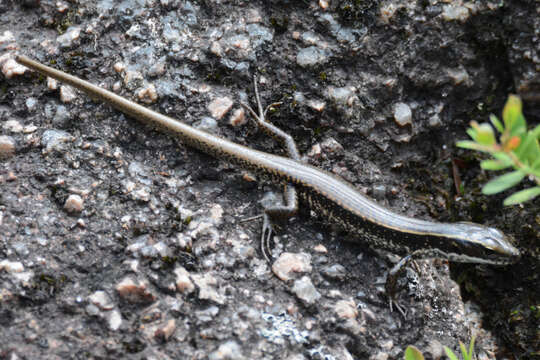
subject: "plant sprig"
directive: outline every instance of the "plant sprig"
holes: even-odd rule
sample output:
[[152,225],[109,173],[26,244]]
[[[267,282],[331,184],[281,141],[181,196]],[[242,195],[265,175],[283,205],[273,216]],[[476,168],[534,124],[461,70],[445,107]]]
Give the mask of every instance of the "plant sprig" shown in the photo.
[[[512,205],[531,200],[540,194],[540,124],[531,130],[527,130],[527,124],[522,112],[522,103],[518,96],[510,95],[503,110],[502,117],[502,122],[494,115],[490,115],[490,121],[492,125],[485,123],[478,124],[475,120],[470,123],[471,127],[467,129],[467,134],[473,139],[456,142],[458,147],[484,152],[491,155],[492,159],[484,160],[479,164],[483,170],[503,170],[512,168],[513,170],[490,181],[483,186],[482,193],[489,195],[498,193],[508,189],[518,184],[526,177],[530,178],[537,185],[532,187],[516,192],[504,200],[504,205]],[[498,142],[493,127],[500,133]]]
[[[474,352],[475,336],[472,336],[470,344],[468,350],[465,344],[460,341],[459,343],[462,356],[463,360],[473,360],[475,357]],[[406,349],[404,356],[404,360],[424,360],[424,357],[421,351],[417,348],[415,346],[409,345]],[[451,360],[460,360],[451,349],[445,346],[443,346],[445,352],[447,357]]]

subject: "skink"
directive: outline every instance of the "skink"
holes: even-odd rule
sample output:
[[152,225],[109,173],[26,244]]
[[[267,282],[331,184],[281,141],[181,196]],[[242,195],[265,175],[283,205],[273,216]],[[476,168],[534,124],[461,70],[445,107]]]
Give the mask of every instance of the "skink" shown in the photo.
[[[400,255],[413,256],[417,258],[432,257],[443,258],[453,261],[504,265],[516,262],[520,256],[520,252],[512,243],[512,239],[497,229],[469,222],[444,223],[421,220],[400,215],[378,204],[361,193],[352,185],[327,172],[299,161],[295,145],[291,138],[280,130],[264,121],[264,115],[257,96],[260,112],[258,119],[259,125],[274,136],[284,141],[288,148],[289,158],[258,151],[205,132],[146,108],[122,97],[71,75],[44,65],[23,56],[17,56],[17,62],[42,74],[66,83],[140,121],[165,130],[185,143],[210,155],[230,162],[255,173],[287,186],[286,198],[287,206],[266,209],[266,214],[270,217],[293,214],[296,210],[296,193],[306,203],[330,222],[334,222],[357,238],[376,248],[385,249]],[[271,233],[266,224],[263,232]]]

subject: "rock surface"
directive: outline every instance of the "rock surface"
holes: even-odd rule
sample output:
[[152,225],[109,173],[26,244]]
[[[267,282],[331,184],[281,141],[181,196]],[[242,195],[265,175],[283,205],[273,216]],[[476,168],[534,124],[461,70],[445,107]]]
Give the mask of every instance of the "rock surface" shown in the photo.
[[[274,264],[266,264],[259,251],[260,221],[241,221],[260,214],[259,198],[273,185],[194,150],[71,89],[26,71],[12,60],[17,51],[105,87],[191,125],[263,151],[278,153],[281,147],[237,113],[241,102],[254,104],[252,76],[257,73],[263,106],[281,101],[268,112],[269,119],[296,139],[304,160],[346,179],[381,203],[405,215],[442,221],[475,221],[497,226],[533,250],[540,233],[538,203],[524,208],[503,209],[498,198],[480,198],[478,189],[486,179],[475,163],[466,163],[472,156],[453,147],[470,120],[486,121],[490,112],[499,113],[508,93],[516,91],[524,96],[528,120],[538,91],[538,5],[533,2],[363,1],[236,1],[45,0],[37,1],[0,1],[0,135],[5,138],[0,172],[0,358],[281,359],[399,359],[410,343],[430,354],[440,354],[441,344],[457,349],[459,339],[466,343],[476,333],[479,358],[502,358],[515,354],[526,357],[535,346],[538,323],[531,306],[538,297],[538,264],[526,257],[520,266],[504,268],[468,266],[458,275],[472,298],[483,306],[463,301],[445,261],[419,261],[420,274],[408,269],[400,283],[405,287],[398,298],[407,315],[391,312],[381,284],[392,263],[384,252],[368,250],[359,236],[348,243],[341,232],[302,213],[274,240]],[[288,268],[273,269],[280,254],[303,254]],[[466,185],[466,194],[454,193],[453,163]]]

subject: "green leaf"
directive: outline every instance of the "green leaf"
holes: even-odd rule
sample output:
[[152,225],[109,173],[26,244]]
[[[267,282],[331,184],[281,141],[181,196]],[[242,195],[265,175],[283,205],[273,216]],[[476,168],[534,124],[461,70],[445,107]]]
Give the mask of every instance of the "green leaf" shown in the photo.
[[540,159],[540,145],[538,140],[536,139],[529,133],[530,137],[533,139],[524,156],[528,161],[531,166],[533,164]]
[[477,133],[477,137],[475,140],[480,144],[488,146],[495,145],[496,141],[493,129],[490,125],[486,123],[483,123],[478,125],[476,129]]
[[533,145],[534,147],[536,140],[532,134],[530,133],[525,133],[521,138],[521,142],[517,149],[514,151],[518,158],[522,159],[526,158],[529,153],[530,152],[534,151]]
[[505,199],[503,204],[506,206],[518,204],[534,199],[536,196],[540,195],[540,186],[536,186],[536,187],[525,189],[515,193]]
[[482,160],[480,164],[481,168],[485,170],[492,170],[492,171],[505,169],[511,166],[513,164],[511,163],[507,163],[502,161],[496,160]]
[[513,164],[513,161],[511,157],[507,153],[503,151],[499,151],[492,154],[493,157],[498,160],[502,162]]
[[540,125],[537,125],[531,132],[532,135],[537,139],[539,139],[540,137]]
[[477,137],[477,131],[473,128],[468,128],[466,131],[466,132],[472,139],[476,141]]
[[475,341],[475,336],[473,335],[471,339],[471,341],[469,347],[469,359],[472,360],[473,356],[474,347]]
[[524,178],[526,174],[519,170],[517,170],[498,177],[488,182],[482,189],[482,193],[486,195],[490,195],[498,193],[503,191],[517,184]]
[[521,100],[518,96],[514,95],[510,95],[503,109],[503,120],[505,127],[505,129],[509,131],[511,135],[515,135],[514,131],[523,125],[524,119],[522,113],[522,105]]
[[456,144],[456,146],[467,149],[480,151],[485,152],[487,152],[487,149],[483,146],[473,141],[468,140],[464,140],[462,141],[458,141]]
[[521,113],[518,117],[511,130],[510,133],[511,136],[519,136],[527,132],[527,125],[524,117]]
[[463,342],[459,341],[460,348],[463,359],[464,360],[469,360],[469,355],[465,346]]
[[405,360],[424,360],[424,356],[423,355],[419,349],[412,345],[410,345],[406,348],[405,353]]
[[490,116],[490,120],[494,127],[501,133],[505,132],[504,131],[504,127],[500,120],[494,115],[492,113]]
[[539,156],[532,162],[531,166],[533,169],[537,169],[540,170],[540,156]]
[[458,358],[448,347],[444,346],[443,347],[445,352],[447,356],[450,360],[459,360]]

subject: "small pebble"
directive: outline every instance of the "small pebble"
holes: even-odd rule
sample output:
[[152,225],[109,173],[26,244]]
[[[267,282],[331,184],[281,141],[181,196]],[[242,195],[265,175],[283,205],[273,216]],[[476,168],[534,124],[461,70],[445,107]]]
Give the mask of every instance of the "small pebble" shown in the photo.
[[396,122],[399,126],[404,126],[413,124],[412,123],[412,113],[411,109],[407,104],[400,102],[401,103],[397,103],[394,107],[394,118]]
[[196,311],[195,315],[198,321],[205,322],[210,322],[217,316],[219,312],[219,308],[216,306],[211,306],[205,309]]
[[336,140],[333,138],[328,138],[321,143],[321,148],[326,152],[334,154],[343,154],[344,150],[343,146]]
[[113,65],[113,69],[118,73],[122,73],[125,69],[126,67],[124,63],[122,62],[117,62]]
[[13,133],[19,133],[23,131],[23,127],[19,121],[13,119],[9,119],[11,120],[7,120],[3,125],[3,128]]
[[328,251],[327,249],[324,245],[320,244],[319,244],[314,247],[314,251],[319,253],[324,254],[328,253]]
[[203,275],[199,274],[195,274],[191,276],[192,280],[199,289],[199,300],[209,300],[219,304],[224,304],[225,300],[224,296],[218,293],[217,288],[218,283],[216,278],[209,274],[208,272]]
[[56,79],[49,77],[47,77],[47,88],[51,90],[57,90],[58,86],[58,81]]
[[2,260],[1,262],[0,260],[0,271],[4,270],[5,271],[9,273],[19,273],[24,271],[24,267],[22,263],[17,261]]
[[321,112],[325,109],[326,105],[327,104],[323,101],[317,100],[309,100],[307,103],[307,105],[311,108],[316,111]]
[[380,15],[381,21],[385,24],[389,24],[390,21],[396,12],[401,6],[393,2],[389,2],[387,3],[382,3],[380,7]]
[[208,104],[207,108],[210,113],[212,117],[219,120],[220,119],[232,108],[233,102],[229,97],[220,97],[213,100]]
[[198,129],[210,133],[216,133],[218,129],[218,125],[216,120],[215,119],[211,117],[206,116],[192,126]]
[[194,291],[195,287],[189,276],[189,272],[184,268],[183,267],[179,267],[174,270],[174,274],[176,275],[176,288],[179,292],[188,294]]
[[442,123],[440,116],[438,114],[434,114],[436,115],[432,115],[428,120],[428,123],[430,127],[435,128],[439,127],[443,124]]
[[0,35],[0,45],[9,43],[14,42],[16,41],[15,37],[11,31],[4,31],[2,35]]
[[166,341],[173,335],[175,330],[176,330],[176,321],[173,319],[169,319],[164,325],[155,330],[154,336],[157,340],[162,341]]
[[293,285],[292,290],[299,299],[310,305],[314,304],[318,300],[321,298],[321,294],[317,291],[310,278],[305,276],[300,279],[296,280]]
[[25,102],[26,107],[29,112],[34,112],[36,109],[38,102],[36,98],[32,97],[29,97]]
[[389,359],[389,354],[385,352],[380,351],[376,353],[376,354],[369,357],[369,360],[385,360]]
[[223,51],[221,44],[217,41],[213,41],[211,44],[210,49],[211,53],[221,58]]
[[4,135],[0,135],[0,159],[7,159],[11,157],[15,154],[15,140],[10,136]]
[[16,242],[14,243],[13,244],[13,248],[18,255],[22,257],[24,257],[28,256],[30,252],[25,242]]
[[249,38],[244,35],[236,35],[227,39],[226,42],[227,47],[231,47],[244,50],[248,49],[250,47],[250,43]]
[[54,117],[53,115],[52,121],[53,125],[58,128],[66,128],[68,125],[71,118],[70,114],[67,109],[65,105],[60,105],[56,107],[56,111]]
[[301,49],[297,55],[296,60],[297,64],[302,67],[311,67],[317,65],[324,64],[327,60],[327,56],[324,51],[315,46],[311,46],[307,48]]
[[65,33],[57,37],[56,41],[58,42],[60,47],[63,48],[67,48],[71,47],[74,43],[76,41],[79,39],[81,30],[80,28],[75,26],[72,26],[67,29]]
[[220,345],[216,350],[211,353],[208,357],[209,360],[243,360],[246,358],[242,354],[240,346],[235,341],[231,340],[225,343]]
[[457,4],[446,4],[448,5],[444,5],[442,15],[443,19],[447,21],[460,20],[458,21],[465,22],[469,17],[469,11],[466,6],[461,6]]
[[330,266],[326,266],[322,268],[321,272],[325,277],[330,279],[341,280],[345,279],[347,272],[344,266],[343,266],[339,264],[335,264]]
[[283,252],[279,257],[272,266],[272,270],[277,277],[284,281],[287,281],[294,278],[301,273],[308,273],[312,271],[311,260],[311,255],[304,253],[293,253]]
[[386,194],[386,186],[382,184],[378,185],[374,185],[373,187],[372,194],[374,198],[380,200],[385,198]]
[[459,68],[455,69],[448,69],[447,72],[448,75],[453,82],[454,85],[458,85],[463,83],[466,84],[468,83],[470,78],[468,73],[467,72],[464,68]]
[[247,123],[247,117],[245,116],[245,112],[243,108],[240,108],[235,110],[231,116],[229,121],[232,126],[236,127],[244,125]]
[[429,343],[425,350],[426,353],[431,354],[432,359],[438,359],[442,358],[443,354],[444,351],[443,346],[438,340],[434,339],[432,339]]
[[76,95],[75,89],[70,86],[65,85],[61,85],[63,86],[60,86],[60,100],[64,103],[70,103],[74,101],[77,97],[77,93]]
[[145,88],[141,89],[137,92],[137,95],[140,101],[145,103],[147,104],[151,104],[156,102],[158,98],[157,92],[155,86],[152,84],[148,84]]
[[125,300],[130,303],[150,303],[155,301],[155,296],[148,291],[146,283],[142,283],[136,282],[130,278],[126,276],[121,282],[117,284],[115,288],[119,295],[121,297]]
[[69,9],[69,4],[64,1],[56,1],[56,6],[57,10],[59,13],[63,13]]
[[11,59],[6,60],[2,65],[2,72],[7,79],[9,79],[16,75],[22,75],[28,69],[22,65],[21,65],[15,61],[16,60],[9,58]]
[[111,310],[114,308],[114,304],[111,299],[109,295],[104,291],[97,291],[90,295],[88,299],[91,303],[95,305],[101,309],[106,311]]
[[334,103],[343,105],[348,103],[348,99],[353,95],[353,89],[350,87],[339,87],[339,88],[330,86],[327,91],[328,95],[328,96]]
[[115,331],[119,329],[121,327],[122,323],[122,318],[121,314],[119,310],[116,309],[114,310],[106,313],[106,317],[108,326],[110,330]]
[[337,314],[339,318],[346,319],[353,319],[357,317],[358,315],[358,310],[357,310],[355,302],[352,300],[340,300],[335,304],[334,309],[335,313]]
[[84,206],[84,201],[79,195],[73,194],[66,199],[64,206],[64,208],[67,212],[72,213],[77,213],[82,211]]

